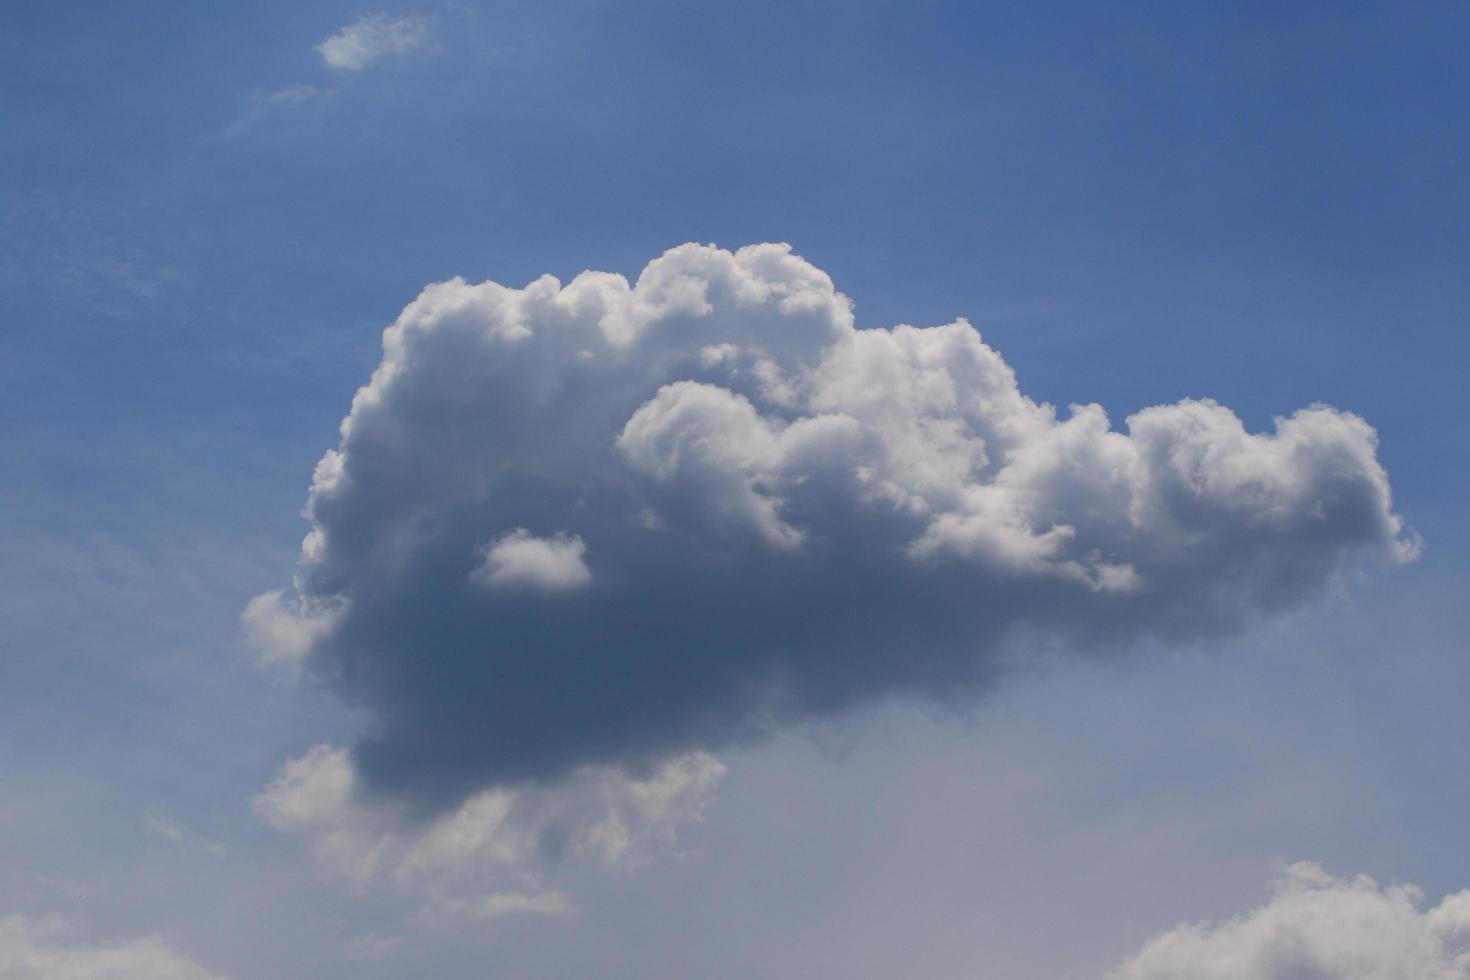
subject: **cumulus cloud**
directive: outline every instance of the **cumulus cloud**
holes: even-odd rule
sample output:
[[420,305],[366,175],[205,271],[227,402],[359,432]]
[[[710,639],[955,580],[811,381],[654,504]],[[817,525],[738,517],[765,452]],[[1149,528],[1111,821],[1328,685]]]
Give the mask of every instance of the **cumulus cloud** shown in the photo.
[[1137,956],[1109,976],[1110,980],[1411,980],[1470,980],[1470,890],[1448,896],[1437,906],[1425,908],[1423,891],[1413,886],[1383,886],[1363,875],[1351,880],[1334,877],[1314,863],[1298,863],[1287,868],[1277,879],[1268,903],[1225,922],[1181,926],[1150,941]]
[[8,980],[135,980],[146,977],[152,980],[223,980],[173,950],[158,936],[92,945],[77,944],[70,941],[70,929],[58,919],[35,919],[13,916],[0,920],[0,976]]
[[431,34],[428,22],[420,16],[409,16],[391,18],[381,13],[363,17],[320,43],[317,48],[327,66],[336,70],[358,71],[386,56],[404,54],[429,47]]
[[1414,541],[1394,514],[1372,427],[1353,414],[1314,404],[1253,433],[1225,406],[1203,399],[1145,408],[1116,428],[1098,404],[1057,409],[1026,397],[1010,367],[968,322],[857,330],[850,303],[825,273],[778,244],[730,250],[686,244],[652,261],[636,280],[590,271],[565,284],[547,275],[520,289],[456,279],[428,286],[385,332],[383,359],[341,423],[341,442],[318,463],[306,509],[310,524],[293,590],[259,599],[246,616],[262,646],[305,666],[372,719],[344,764],[379,792],[450,808],[484,788],[602,765],[644,765],[897,693],[955,697],[982,689],[1021,640],[1103,649],[1150,636],[1179,639],[1225,633],[1309,599],[1362,561],[1412,558]]
[[390,800],[367,793],[344,750],[323,744],[287,763],[255,801],[256,810],[274,829],[307,835],[317,864],[327,873],[362,888],[383,881],[420,895],[424,918],[486,921],[510,915],[559,915],[571,910],[567,895],[535,887],[537,870],[545,859],[579,861],[607,867],[627,867],[672,846],[681,827],[699,819],[725,768],[706,753],[694,752],[671,758],[640,776],[605,768],[584,767],[551,785],[503,787],[478,792],[455,808],[427,820]]

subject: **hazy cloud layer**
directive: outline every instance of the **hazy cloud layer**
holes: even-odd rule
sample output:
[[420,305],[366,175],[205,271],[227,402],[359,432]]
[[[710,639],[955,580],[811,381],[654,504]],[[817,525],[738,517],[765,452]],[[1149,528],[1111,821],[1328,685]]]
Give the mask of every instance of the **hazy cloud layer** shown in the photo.
[[1319,404],[1277,420],[1271,433],[1248,433],[1230,409],[1206,400],[1141,410],[1115,431],[1101,406],[1080,404],[1060,413],[1023,395],[1010,368],[969,323],[863,330],[827,275],[778,244],[729,251],[687,244],[650,263],[632,286],[622,276],[588,271],[564,286],[548,275],[521,289],[453,280],[428,286],[384,334],[384,358],[343,422],[341,443],[318,463],[306,511],[311,523],[293,590],[259,597],[246,612],[246,628],[273,656],[299,661],[374,719],[351,762],[371,787],[451,807],[484,787],[555,776],[588,765],[644,763],[899,692],[953,697],[983,687],[1007,646],[1025,638],[1102,649],[1149,635],[1182,638],[1222,633],[1310,598],[1360,560],[1410,558],[1414,542],[1394,515],[1372,428],[1358,417]]
[[1425,909],[1423,892],[1413,886],[1382,887],[1364,875],[1352,880],[1333,877],[1313,863],[1292,864],[1275,882],[1272,898],[1263,906],[1222,923],[1181,926],[1150,941],[1133,960],[1109,976],[1111,980],[1391,980],[1467,980],[1470,976],[1470,890],[1448,896],[1437,906]]
[[698,819],[725,770],[716,759],[698,752],[673,757],[640,778],[603,768],[581,768],[553,785],[482,790],[455,808],[425,822],[396,804],[364,792],[345,750],[323,745],[286,764],[256,802],[257,812],[275,829],[307,835],[320,868],[359,887],[386,881],[420,897],[423,917],[487,920],[517,914],[562,914],[571,908],[568,896],[541,888],[536,871],[545,858],[583,861],[605,866],[631,865],[673,844],[680,826]]
[[428,47],[431,41],[429,24],[422,17],[410,16],[391,18],[382,14],[363,17],[322,42],[317,48],[327,66],[337,70],[358,71],[386,56],[403,54]]
[[67,926],[58,919],[0,918],[0,977],[4,980],[140,980],[223,980],[172,950],[163,940],[156,936],[91,945],[74,943]]

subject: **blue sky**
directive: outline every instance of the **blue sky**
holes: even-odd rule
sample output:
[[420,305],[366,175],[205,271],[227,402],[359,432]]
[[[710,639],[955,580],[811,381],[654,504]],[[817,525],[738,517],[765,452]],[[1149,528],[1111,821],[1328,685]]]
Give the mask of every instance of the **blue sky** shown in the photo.
[[[1276,859],[1422,885],[1430,903],[1470,885],[1457,752],[1464,743],[1467,429],[1462,399],[1470,245],[1465,4],[1156,4],[1121,10],[1082,4],[584,4],[14,4],[0,20],[0,419],[0,775],[0,915],[67,919],[67,949],[155,932],[214,976],[502,976],[1101,976],[1176,924],[1260,907]],[[1354,569],[1324,595],[1221,638],[1055,658],[954,711],[906,702],[804,721],[762,742],[713,747],[728,770],[702,817],[632,870],[553,861],[523,872],[574,897],[574,912],[445,925],[387,883],[355,889],[312,865],[307,841],[269,826],[252,803],[284,763],[319,743],[350,744],[373,709],[256,663],[239,625],[247,601],[292,580],[312,469],[381,356],[381,332],[426,284],[457,276],[514,286],[594,268],[629,276],[684,241],[737,246],[785,241],[852,299],[859,328],[971,320],[1038,402],[1102,404],[1116,425],[1140,408],[1207,396],[1233,409],[1252,432],[1317,401],[1362,415],[1376,429],[1395,509],[1426,545],[1413,565]],[[317,46],[363,23],[401,39],[355,68],[331,65]]]

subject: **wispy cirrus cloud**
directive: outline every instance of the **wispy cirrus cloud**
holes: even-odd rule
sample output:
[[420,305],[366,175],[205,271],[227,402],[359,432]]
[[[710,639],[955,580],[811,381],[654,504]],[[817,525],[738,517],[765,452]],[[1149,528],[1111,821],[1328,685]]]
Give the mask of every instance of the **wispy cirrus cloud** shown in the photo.
[[[429,51],[434,48],[431,20],[418,14],[393,17],[383,14],[365,15],[314,46],[332,75],[352,75],[385,58]],[[252,96],[249,105],[224,131],[224,136],[235,136],[255,126],[265,117],[322,101],[334,94],[337,86],[297,83]]]
[[223,131],[225,136],[235,136],[252,127],[269,114],[295,106],[300,106],[318,99],[324,93],[318,87],[308,84],[294,84],[266,94],[254,97],[248,108]]

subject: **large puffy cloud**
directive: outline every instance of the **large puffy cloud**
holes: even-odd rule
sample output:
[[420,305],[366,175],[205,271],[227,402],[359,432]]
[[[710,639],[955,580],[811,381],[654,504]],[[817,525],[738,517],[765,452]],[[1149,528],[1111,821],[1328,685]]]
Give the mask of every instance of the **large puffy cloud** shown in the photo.
[[887,694],[973,692],[996,674],[1003,650],[1024,640],[1112,648],[1147,635],[1182,638],[1219,634],[1309,598],[1362,559],[1405,559],[1414,545],[1392,509],[1373,429],[1359,417],[1318,404],[1276,421],[1272,432],[1250,433],[1228,408],[1204,399],[1144,409],[1114,430],[1101,406],[1076,404],[1063,413],[1025,397],[1005,360],[964,320],[931,328],[856,329],[850,304],[824,273],[778,244],[727,250],[686,244],[653,261],[636,280],[590,271],[564,285],[548,275],[520,289],[456,279],[428,286],[384,333],[384,357],[341,425],[341,442],[317,464],[306,512],[311,524],[292,591],[252,602],[246,628],[368,712],[370,723],[350,763],[371,790],[449,808],[485,787],[549,778],[589,765],[649,765],[672,753],[716,747],[790,719],[832,713]]
[[157,936],[92,945],[72,941],[71,931],[62,920],[11,916],[0,920],[0,977],[4,980],[154,980],[222,980],[171,948]]
[[1109,976],[1109,980],[1391,980],[1470,980],[1470,890],[1448,896],[1437,906],[1425,909],[1423,892],[1412,886],[1381,887],[1365,875],[1352,880],[1333,877],[1316,864],[1302,863],[1288,867],[1275,883],[1272,897],[1265,905],[1222,923],[1181,926],[1150,941],[1137,956]]

